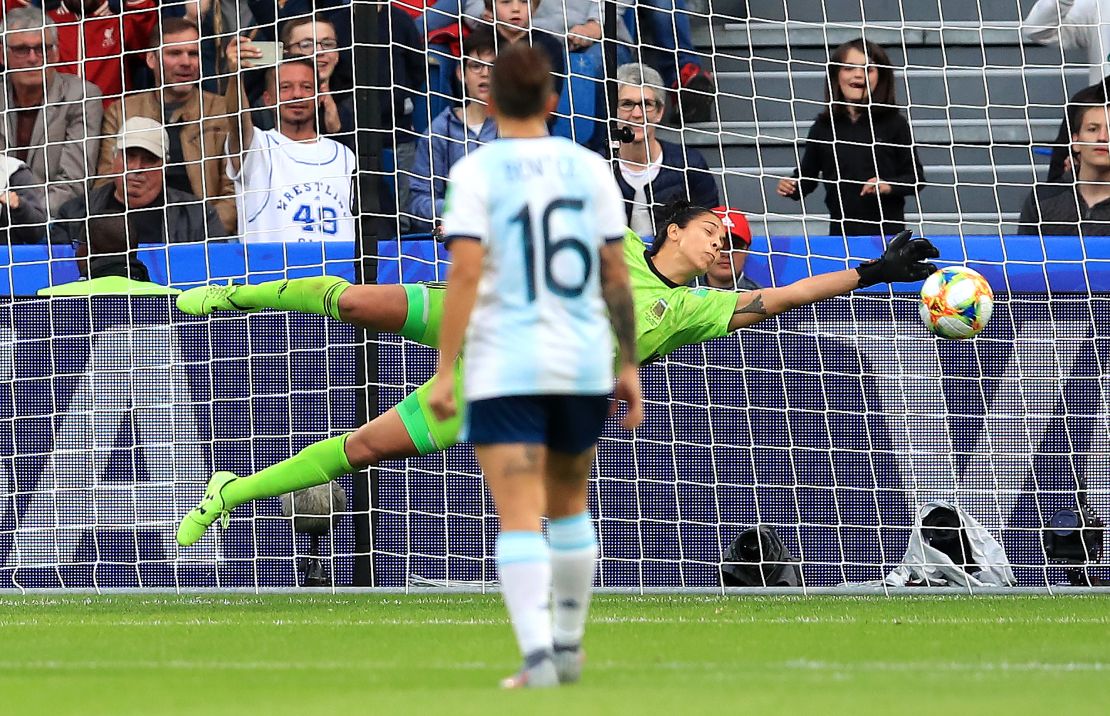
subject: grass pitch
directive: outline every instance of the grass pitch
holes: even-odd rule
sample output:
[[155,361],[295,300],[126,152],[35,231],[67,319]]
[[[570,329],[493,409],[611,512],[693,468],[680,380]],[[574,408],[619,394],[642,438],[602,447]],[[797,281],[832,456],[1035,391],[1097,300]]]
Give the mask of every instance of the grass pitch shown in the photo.
[[587,640],[588,661],[582,684],[548,691],[499,692],[494,685],[518,665],[515,646],[498,596],[291,595],[201,596],[0,597],[0,714],[264,714],[496,714],[694,714],[965,713],[1107,713],[1110,686],[1110,599],[1103,597],[648,597],[602,596],[595,598]]

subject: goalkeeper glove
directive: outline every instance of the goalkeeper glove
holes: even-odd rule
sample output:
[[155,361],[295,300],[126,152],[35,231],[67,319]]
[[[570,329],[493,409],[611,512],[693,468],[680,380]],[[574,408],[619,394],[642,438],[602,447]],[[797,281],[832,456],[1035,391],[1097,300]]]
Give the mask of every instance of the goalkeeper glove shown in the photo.
[[926,238],[911,239],[912,230],[904,230],[895,236],[889,243],[881,257],[864,263],[856,268],[859,275],[859,287],[863,288],[880,283],[909,282],[921,281],[939,269],[925,260],[939,257],[939,250]]

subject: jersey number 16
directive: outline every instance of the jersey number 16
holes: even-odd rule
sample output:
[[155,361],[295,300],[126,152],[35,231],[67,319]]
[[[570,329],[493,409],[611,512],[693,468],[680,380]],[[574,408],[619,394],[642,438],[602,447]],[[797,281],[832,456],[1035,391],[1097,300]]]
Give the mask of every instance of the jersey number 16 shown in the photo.
[[[590,248],[580,238],[572,236],[560,238],[552,236],[552,216],[557,211],[571,211],[579,213],[584,209],[584,201],[577,199],[555,199],[543,209],[541,225],[543,248],[544,282],[550,292],[561,297],[572,298],[581,295],[589,281],[593,266]],[[529,303],[536,300],[536,252],[534,227],[529,205],[525,205],[510,219],[510,223],[520,223],[523,237],[527,296]],[[555,256],[564,251],[571,251],[579,255],[583,264],[582,280],[576,284],[565,284],[553,275],[552,267]]]

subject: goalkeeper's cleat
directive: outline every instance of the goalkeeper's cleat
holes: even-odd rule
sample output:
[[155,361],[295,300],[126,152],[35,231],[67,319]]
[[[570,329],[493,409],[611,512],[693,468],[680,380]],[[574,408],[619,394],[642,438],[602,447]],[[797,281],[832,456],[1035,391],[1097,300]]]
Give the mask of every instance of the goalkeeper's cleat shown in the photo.
[[185,515],[180,524],[176,536],[177,543],[184,547],[191,546],[201,539],[210,525],[220,518],[222,528],[227,529],[229,519],[229,512],[222,496],[222,491],[226,485],[239,478],[231,472],[220,471],[213,474],[207,486],[205,494],[198,506]]
[[533,688],[546,688],[558,686],[561,682],[551,652],[541,651],[529,656],[519,672],[502,680],[500,684],[501,688],[506,689]]
[[237,304],[234,299],[234,295],[240,286],[230,283],[226,285],[216,284],[189,289],[179,294],[176,300],[177,308],[183,312],[192,315],[208,315],[218,311],[254,312],[262,309],[255,307],[250,307]]
[[553,656],[553,660],[560,684],[577,683],[580,679],[583,665],[585,661],[585,654],[580,645],[566,646],[556,644]]

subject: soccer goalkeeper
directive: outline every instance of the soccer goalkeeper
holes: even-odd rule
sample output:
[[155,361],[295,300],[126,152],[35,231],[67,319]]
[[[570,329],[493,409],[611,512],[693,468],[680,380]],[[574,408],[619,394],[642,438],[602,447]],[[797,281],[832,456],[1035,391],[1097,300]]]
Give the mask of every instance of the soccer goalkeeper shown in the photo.
[[[708,209],[681,202],[671,206],[650,249],[631,231],[624,239],[637,322],[637,359],[641,364],[666,355],[681,347],[717,338],[789,310],[880,283],[919,282],[938,269],[929,260],[940,254],[926,238],[913,239],[907,230],[890,241],[882,256],[854,268],[808,277],[786,286],[736,293],[686,286],[716,262],[727,232],[720,219]],[[427,404],[431,380],[389,410],[353,432],[314,443],[288,459],[243,478],[222,470],[212,475],[201,503],[184,517],[177,532],[177,542],[186,547],[198,541],[210,525],[240,504],[318,485],[383,460],[403,459],[444,450],[457,442],[461,419],[437,420]],[[328,276],[274,281],[255,285],[216,285],[191,289],[178,296],[177,307],[187,314],[204,315],[219,311],[252,311],[267,308],[323,315],[369,329],[396,333],[426,346],[437,347],[444,295],[442,288],[424,284],[388,285],[353,285],[341,278]],[[461,405],[460,380],[456,379],[456,399]]]

